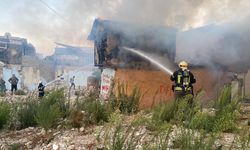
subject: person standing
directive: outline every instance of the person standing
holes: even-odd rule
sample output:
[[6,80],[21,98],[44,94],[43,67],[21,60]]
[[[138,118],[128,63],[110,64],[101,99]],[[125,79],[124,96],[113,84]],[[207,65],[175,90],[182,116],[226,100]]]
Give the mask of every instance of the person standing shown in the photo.
[[75,91],[75,85],[74,81],[75,77],[74,75],[71,79],[70,77],[70,91],[72,87],[73,87]]
[[6,87],[5,82],[2,78],[1,76],[0,81],[0,91],[1,93],[5,93],[6,91]]
[[8,81],[10,82],[11,86],[11,91],[13,95],[14,89],[16,93],[17,89],[17,85],[19,80],[15,75],[16,74],[12,74],[12,76]]
[[193,95],[193,85],[196,81],[195,77],[194,76],[191,71],[188,70],[188,63],[184,61],[181,61],[179,64],[179,69],[172,74],[170,78],[173,82],[174,80],[174,84],[172,88],[172,89],[174,92],[175,98],[181,98],[189,94]]
[[42,82],[43,81],[40,81],[38,87],[38,97],[41,98],[43,97],[45,92],[44,91],[45,87]]

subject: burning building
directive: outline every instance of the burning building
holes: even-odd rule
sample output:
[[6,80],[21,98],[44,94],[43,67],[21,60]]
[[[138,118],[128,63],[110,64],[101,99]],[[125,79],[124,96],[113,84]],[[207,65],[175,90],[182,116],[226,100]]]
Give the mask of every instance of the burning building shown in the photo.
[[[239,70],[240,63],[236,61],[232,63],[226,63],[227,59],[220,59],[227,56],[227,52],[223,51],[226,47],[222,47],[221,43],[228,45],[228,48],[237,48],[235,43],[240,42],[239,38],[232,32],[228,32],[229,28],[218,29],[218,26],[207,26],[205,27],[182,32],[177,32],[176,28],[168,27],[134,25],[112,21],[96,19],[93,24],[89,39],[94,42],[95,66],[98,66],[102,68],[114,68],[116,71],[105,71],[109,74],[114,77],[116,82],[121,82],[126,83],[130,92],[136,84],[140,87],[141,91],[144,96],[141,102],[141,106],[149,106],[163,100],[168,100],[173,98],[173,93],[171,89],[172,84],[169,78],[169,75],[156,67],[149,61],[139,56],[129,52],[121,47],[128,47],[141,50],[146,53],[157,55],[156,59],[165,61],[166,66],[172,70],[177,68],[176,64],[181,60],[187,60],[191,65],[191,69],[197,80],[197,82],[194,87],[195,92],[203,90],[205,94],[204,96],[204,100],[209,100],[217,97],[219,89],[225,84],[230,84],[234,76],[237,72],[244,84],[239,88],[246,87],[247,80],[244,78],[249,67],[245,65]],[[101,90],[107,90],[107,85],[103,85]],[[242,95],[246,96],[244,88]],[[208,59],[204,56],[208,56],[213,59]],[[226,34],[217,34],[219,33],[228,33]],[[109,78],[106,74],[104,77]],[[230,50],[230,54],[234,52]],[[216,50],[219,54],[216,55]]]
[[105,66],[107,59],[109,59],[110,55],[115,55],[113,56],[118,57],[124,62],[126,62],[124,67],[128,67],[132,65],[129,60],[133,60],[133,64],[140,62],[146,62],[137,56],[134,56],[130,53],[122,52],[119,47],[128,47],[140,49],[144,50],[146,52],[150,52],[155,51],[153,52],[162,56],[166,56],[167,59],[173,61],[175,57],[175,43],[176,29],[171,27],[166,28],[162,26],[157,27],[151,26],[146,26],[134,25],[106,20],[95,19],[91,32],[88,39],[94,41],[95,66]]
[[[114,75],[116,82],[124,83],[127,84],[128,91],[132,91],[134,86],[138,85],[144,97],[142,99],[141,106],[149,106],[160,101],[172,98],[172,93],[171,89],[172,85],[169,79],[169,75],[155,67],[150,61],[143,58],[126,50],[122,47],[128,47],[142,50],[146,53],[152,53],[152,50],[158,57],[155,59],[161,59],[164,63],[173,68],[174,64],[176,44],[176,29],[171,27],[162,27],[133,25],[129,24],[105,20],[95,19],[91,32],[88,39],[94,41],[95,65],[104,68],[115,68],[115,73],[108,71],[109,73]],[[108,90],[107,85],[101,85],[101,90]]]

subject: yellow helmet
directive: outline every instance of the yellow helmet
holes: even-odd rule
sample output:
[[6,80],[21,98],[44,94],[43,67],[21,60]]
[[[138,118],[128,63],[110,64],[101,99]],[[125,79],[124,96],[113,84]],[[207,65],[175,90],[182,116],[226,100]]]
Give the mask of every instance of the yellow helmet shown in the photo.
[[185,61],[181,61],[179,64],[179,67],[182,69],[187,69],[188,65],[189,64]]

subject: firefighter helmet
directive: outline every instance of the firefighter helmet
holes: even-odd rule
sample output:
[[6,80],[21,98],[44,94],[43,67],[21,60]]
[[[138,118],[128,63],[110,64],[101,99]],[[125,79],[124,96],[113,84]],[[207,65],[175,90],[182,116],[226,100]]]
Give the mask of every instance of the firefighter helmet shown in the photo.
[[179,67],[184,70],[187,69],[188,65],[189,64],[185,61],[181,61],[179,64]]

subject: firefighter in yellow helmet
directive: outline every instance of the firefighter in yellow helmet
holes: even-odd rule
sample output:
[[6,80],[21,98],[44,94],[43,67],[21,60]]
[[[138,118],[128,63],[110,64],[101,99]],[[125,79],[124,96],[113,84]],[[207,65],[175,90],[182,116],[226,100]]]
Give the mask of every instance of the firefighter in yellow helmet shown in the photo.
[[180,98],[185,96],[189,94],[192,94],[193,96],[193,88],[192,83],[193,85],[196,81],[196,80],[193,74],[188,69],[188,63],[185,61],[181,61],[179,64],[179,69],[172,74],[170,78],[174,83],[172,88],[173,92],[174,90],[175,98]]

